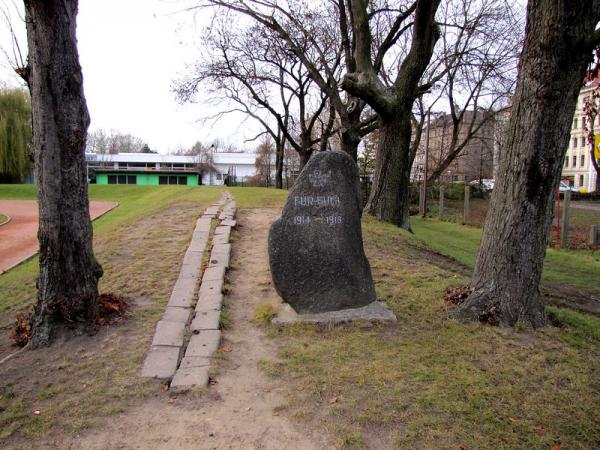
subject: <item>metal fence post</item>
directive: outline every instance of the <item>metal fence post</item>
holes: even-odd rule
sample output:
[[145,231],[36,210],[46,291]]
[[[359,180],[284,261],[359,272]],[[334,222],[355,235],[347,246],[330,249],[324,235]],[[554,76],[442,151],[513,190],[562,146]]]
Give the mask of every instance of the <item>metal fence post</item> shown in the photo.
[[561,219],[561,229],[560,244],[560,248],[567,248],[568,246],[569,219],[569,212],[570,206],[571,192],[567,190],[564,194],[564,200]]
[[444,215],[444,186],[442,185],[440,185],[439,198],[439,218],[442,219]]
[[470,212],[470,187],[468,184],[465,186],[464,197],[464,203],[463,220],[463,224],[467,224],[469,220]]

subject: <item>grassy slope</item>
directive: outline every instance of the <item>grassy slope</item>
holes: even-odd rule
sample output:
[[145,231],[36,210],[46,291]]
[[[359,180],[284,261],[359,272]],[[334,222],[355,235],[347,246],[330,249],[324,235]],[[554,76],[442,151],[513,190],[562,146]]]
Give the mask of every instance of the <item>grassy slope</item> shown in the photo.
[[[458,225],[453,223],[439,221],[434,219],[425,219],[413,217],[412,222],[414,238],[442,254],[453,257],[469,267],[473,268],[482,233],[482,229]],[[559,250],[548,248],[543,275],[545,281],[555,283],[573,286],[595,292],[600,294],[600,284],[592,282],[600,279],[600,253],[587,250]]]
[[270,331],[283,345],[278,362],[263,361],[262,366],[268,373],[288,379],[293,384],[288,401],[278,408],[297,418],[312,420],[336,433],[341,447],[454,449],[459,448],[549,448],[560,442],[563,448],[595,449],[600,436],[598,410],[600,406],[600,388],[597,382],[600,376],[600,319],[574,313],[567,319],[578,318],[562,328],[549,327],[539,331],[498,329],[477,324],[462,324],[446,319],[447,305],[441,300],[446,287],[466,283],[467,279],[432,265],[417,257],[403,243],[411,237],[392,226],[365,217],[362,227],[366,251],[371,263],[378,297],[384,299],[398,317],[398,325],[365,327],[358,324],[324,329],[302,326]]
[[[201,202],[208,203],[220,196],[221,188],[206,188],[175,186],[162,186],[158,188],[143,186],[105,186],[91,185],[89,194],[91,200],[113,201],[119,203],[118,207],[94,222],[94,233],[96,238],[101,237],[121,227],[126,226],[153,214],[174,202]],[[23,282],[24,277],[31,281],[38,268],[38,258],[35,257],[0,277],[0,313],[6,309],[15,306],[21,311],[30,305],[22,300],[24,292],[29,292],[31,288],[28,283]],[[34,185],[0,185],[0,199],[32,200],[36,198],[36,193]]]
[[[0,447],[8,447],[6,439],[31,439],[49,432],[56,434],[79,432],[95,423],[104,416],[120,412],[138,397],[154,393],[156,386],[140,380],[138,375],[143,357],[150,343],[155,325],[163,311],[197,218],[207,206],[219,197],[221,189],[197,187],[92,186],[89,193],[92,199],[117,201],[121,206],[94,222],[95,237],[94,242],[95,253],[105,272],[99,289],[103,292],[117,292],[127,297],[132,307],[128,318],[121,325],[105,327],[94,337],[83,336],[39,352],[29,352],[0,366]],[[0,358],[16,350],[9,347],[9,333],[16,314],[29,309],[35,300],[35,282],[38,262],[36,257],[0,277]],[[35,196],[32,186],[0,186],[0,198],[27,199]],[[36,417],[30,413],[39,408],[43,413]]]

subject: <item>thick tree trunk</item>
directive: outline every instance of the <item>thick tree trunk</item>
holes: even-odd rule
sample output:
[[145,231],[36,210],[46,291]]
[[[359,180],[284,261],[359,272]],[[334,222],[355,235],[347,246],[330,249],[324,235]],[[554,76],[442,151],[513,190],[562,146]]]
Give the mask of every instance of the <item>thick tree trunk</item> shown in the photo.
[[534,327],[542,326],[547,322],[539,290],[554,199],[568,143],[570,126],[587,63],[591,59],[594,30],[598,19],[598,2],[579,1],[529,0],[526,35],[517,88],[508,129],[506,150],[502,158],[500,174],[492,199],[472,281],[474,292],[456,312],[458,319],[486,321],[503,326],[511,326],[520,321]]
[[299,168],[301,172],[302,170],[309,160],[312,155],[312,150],[300,150],[299,152],[298,150],[299,158]]
[[[361,141],[360,126],[361,121],[360,116],[363,108],[357,108],[351,112],[347,112],[343,115],[339,114],[341,129],[341,150],[351,156],[356,162],[358,155],[358,147]],[[357,98],[355,102],[359,101]]]
[[379,131],[379,140],[376,152],[376,164],[373,184],[368,202],[365,208],[366,212],[382,220],[388,221],[401,227],[410,230],[409,193],[409,185],[411,164],[410,151],[411,124],[410,119],[410,111],[405,111],[386,121],[382,121]]
[[350,155],[356,162],[358,155],[358,147],[360,143],[361,139],[357,131],[352,129],[343,129],[341,133],[341,150]]
[[30,75],[28,79],[32,101],[33,138],[40,218],[38,235],[40,244],[40,273],[38,283],[38,299],[32,319],[32,335],[30,347],[47,346],[57,334],[67,329],[79,332],[94,329],[98,311],[98,282],[103,270],[94,257],[92,247],[92,228],[89,213],[86,170],[84,153],[89,117],[83,91],[83,82],[76,44],[76,28],[77,0],[25,0],[26,20],[29,50]]

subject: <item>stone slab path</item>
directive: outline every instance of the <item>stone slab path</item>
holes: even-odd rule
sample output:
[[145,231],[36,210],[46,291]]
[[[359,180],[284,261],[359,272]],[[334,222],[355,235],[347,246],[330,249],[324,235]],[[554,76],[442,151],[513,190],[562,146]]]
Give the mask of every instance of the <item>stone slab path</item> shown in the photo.
[[[12,220],[0,227],[0,274],[6,271],[25,260],[35,255],[39,249],[37,236],[39,217],[37,201],[33,200],[0,200],[0,213],[10,216]],[[119,205],[113,202],[97,201],[90,201],[90,217],[96,219]]]
[[[233,248],[231,269],[228,274],[230,292],[227,296],[217,295],[210,297],[216,308],[224,300],[232,323],[231,328],[222,332],[222,345],[230,348],[232,352],[222,353],[223,360],[215,377],[216,383],[199,394],[192,392],[172,398],[158,390],[156,396],[145,400],[121,414],[111,417],[108,422],[88,434],[70,439],[62,448],[77,449],[219,449],[330,449],[334,447],[329,436],[315,433],[300,421],[296,423],[277,412],[277,407],[285,405],[287,388],[263,373],[258,367],[259,360],[276,358],[277,349],[274,341],[266,336],[263,330],[252,322],[256,306],[263,303],[276,303],[280,301],[271,286],[267,254],[267,236],[269,225],[279,211],[271,209],[238,210],[237,219],[239,228]],[[190,367],[205,363],[201,355],[189,361]]]
[[[221,339],[220,322],[223,289],[226,271],[229,267],[231,246],[229,242],[236,206],[229,193],[225,192],[220,201],[206,209],[203,216],[198,220],[180,270],[179,278],[176,282],[162,320],[157,323],[154,338],[142,369],[141,376],[147,378],[154,378],[170,383],[170,391],[174,394],[182,393],[194,388],[202,388],[208,385],[211,358],[218,348]],[[220,224],[212,235],[212,221],[216,219]],[[204,264],[204,254],[208,249],[208,263]]]

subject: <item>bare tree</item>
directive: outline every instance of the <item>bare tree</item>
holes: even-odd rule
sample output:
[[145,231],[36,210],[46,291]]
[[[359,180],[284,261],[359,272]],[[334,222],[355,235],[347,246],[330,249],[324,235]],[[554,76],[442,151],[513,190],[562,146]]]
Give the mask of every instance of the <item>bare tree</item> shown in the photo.
[[33,142],[40,214],[39,232],[40,252],[40,273],[38,281],[38,298],[32,319],[31,348],[48,345],[59,332],[66,329],[87,330],[95,327],[98,310],[98,280],[102,275],[102,269],[94,257],[92,246],[92,228],[89,213],[85,159],[84,155],[89,117],[83,90],[83,82],[76,42],[76,20],[78,0],[24,0],[29,51],[28,64],[21,72],[29,87],[31,93],[33,124]]
[[500,172],[492,198],[472,280],[473,292],[455,314],[461,320],[483,321],[510,327],[519,322],[535,327],[542,326],[547,322],[539,289],[555,195],[568,146],[569,134],[579,92],[593,50],[600,42],[600,32],[597,28],[600,17],[600,0],[576,0],[567,1],[544,0],[530,0],[528,4],[525,39],[515,97],[507,133],[505,153],[502,157]]
[[[430,103],[429,110],[441,107],[449,112],[432,125],[442,126],[444,133],[448,132],[448,137],[443,146],[437,154],[437,161],[429,172],[429,182],[438,179],[448,167],[467,147],[471,147],[474,140],[485,146],[485,136],[492,127],[496,111],[506,102],[514,90],[519,52],[522,45],[522,21],[517,6],[505,0],[484,0],[477,2],[466,0],[446,0],[442,6],[443,18],[440,48],[431,64],[432,77],[437,70],[444,74],[439,82],[441,94]],[[448,107],[443,108],[444,101]]]
[[[405,9],[395,15],[393,29],[398,31],[392,35],[391,42],[385,40],[373,51],[373,35],[370,23],[375,11],[369,11],[368,3],[362,0],[350,0],[351,22],[355,41],[354,52],[356,63],[355,70],[349,69],[343,80],[342,87],[351,94],[363,99],[378,113],[380,121],[380,131],[373,185],[366,211],[380,219],[388,221],[410,230],[409,211],[409,184],[411,165],[412,110],[415,99],[429,88],[433,81],[428,85],[421,85],[420,81],[432,57],[435,44],[440,35],[440,29],[434,18],[441,0],[417,0]],[[400,30],[408,30],[407,23],[412,31],[409,50],[399,64],[399,69],[389,85],[385,82],[391,77],[386,73],[378,74],[387,52],[398,39]]]
[[[306,69],[308,75],[328,99],[331,119],[334,111],[339,122],[336,127],[340,138],[340,148],[349,154],[356,160],[358,146],[362,138],[378,126],[377,116],[367,106],[363,100],[350,94],[344,95],[340,85],[343,67],[353,69],[356,65],[355,56],[352,50],[355,44],[349,21],[348,9],[345,0],[329,0],[325,2],[260,0],[204,0],[200,4],[221,7],[249,17],[264,28],[271,30]],[[392,28],[389,32],[389,46],[393,45],[398,29]]]
[[[292,146],[300,155],[301,167],[307,162],[315,148],[322,140],[321,135],[315,136],[320,116],[327,103],[327,97],[315,88],[304,67],[280,41],[273,38],[272,32],[256,25],[240,30],[230,24],[222,22],[221,26],[213,28],[211,33],[206,35],[204,43],[210,54],[206,61],[198,63],[194,72],[178,83],[175,90],[182,101],[190,100],[198,91],[202,83],[210,85],[213,98],[235,103],[233,107],[220,112],[211,118],[218,118],[227,113],[242,112],[260,123],[264,130],[252,140],[268,133],[276,144],[276,185],[281,188],[283,153],[286,143]],[[331,123],[320,130],[328,137],[331,133]]]

